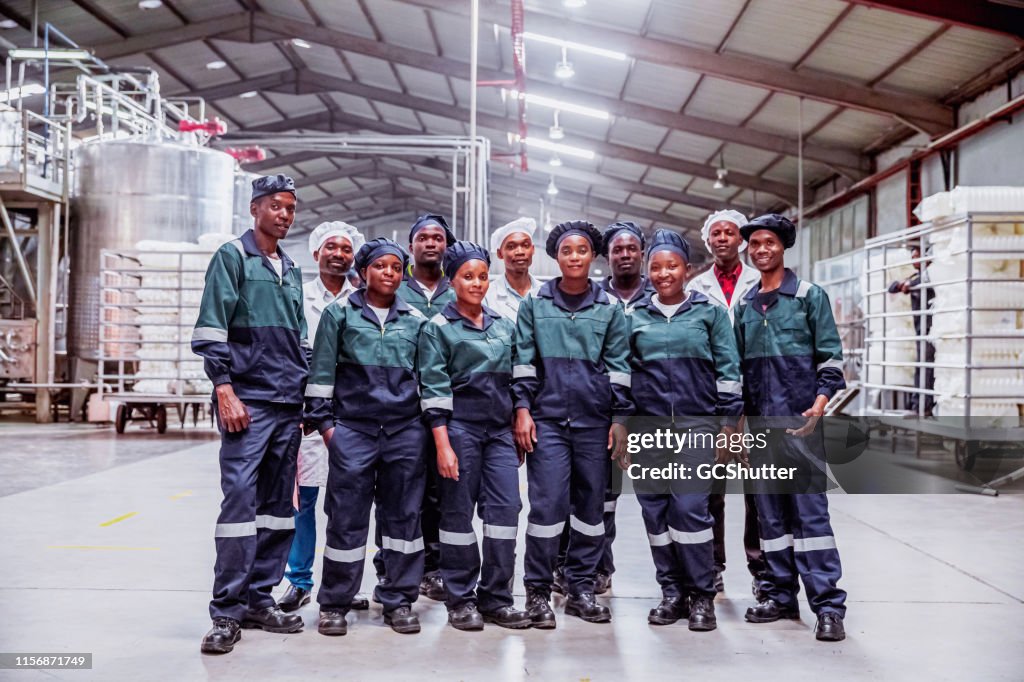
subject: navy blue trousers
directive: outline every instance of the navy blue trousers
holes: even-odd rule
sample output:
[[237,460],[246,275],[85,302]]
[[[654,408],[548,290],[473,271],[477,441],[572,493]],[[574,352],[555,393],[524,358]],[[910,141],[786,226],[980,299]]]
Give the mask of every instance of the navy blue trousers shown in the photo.
[[[451,610],[473,602],[484,612],[512,605],[511,582],[514,573],[516,537],[521,503],[518,478],[518,460],[511,431],[492,435],[464,428],[455,420],[448,423],[449,440],[458,458],[459,481],[440,477],[440,570],[447,592],[446,606]],[[472,525],[475,508],[483,521],[482,562],[476,536]]]
[[525,586],[548,594],[558,556],[559,539],[568,520],[570,532],[564,572],[571,594],[593,592],[595,575],[603,552],[605,539],[604,506],[609,474],[608,426],[593,428],[574,428],[549,421],[537,420],[536,425],[538,441],[533,453],[527,455],[528,492],[530,504],[526,537],[525,566]]
[[425,429],[417,420],[390,436],[383,431],[371,436],[338,423],[328,448],[329,469],[325,506],[328,522],[322,581],[316,598],[323,609],[347,610],[360,588],[363,576],[371,506],[376,502],[381,533],[381,556],[389,582],[376,588],[385,612],[413,603],[418,597],[418,587],[423,574],[423,540],[420,527],[420,514],[425,478],[423,452]]
[[211,618],[226,617],[241,621],[248,610],[259,610],[276,604],[270,592],[282,580],[294,531],[292,496],[296,475],[297,455],[301,437],[301,406],[251,401],[245,403],[252,418],[249,428],[239,433],[221,432],[220,464],[223,499],[215,531],[216,557],[214,572],[213,598],[210,603]]

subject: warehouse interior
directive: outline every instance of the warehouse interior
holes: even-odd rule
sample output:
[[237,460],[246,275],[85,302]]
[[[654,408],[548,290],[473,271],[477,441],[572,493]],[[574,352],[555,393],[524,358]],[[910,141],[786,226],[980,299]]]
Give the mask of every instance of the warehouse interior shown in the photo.
[[[302,679],[663,679],[688,669],[713,680],[768,673],[773,678],[1021,679],[1024,653],[1024,496],[1024,2],[1000,0],[0,0],[0,42],[7,56],[0,115],[0,521],[3,537],[1,594],[11,613],[0,626],[3,652],[92,653],[92,670],[0,670],[0,679]],[[725,519],[731,560],[717,601],[719,629],[707,635],[647,625],[644,614],[659,597],[638,503],[626,496],[619,502],[615,586],[602,600],[614,613],[611,626],[567,621],[556,630],[458,632],[446,626],[445,604],[422,598],[415,604],[424,632],[411,638],[390,632],[373,604],[349,636],[332,641],[316,634],[316,602],[301,610],[306,630],[285,635],[249,630],[230,657],[200,656],[215,550],[212,536],[221,497],[209,381],[189,345],[210,254],[251,227],[251,180],[276,173],[295,178],[297,218],[282,246],[310,280],[318,271],[306,243],[317,224],[338,220],[401,243],[419,214],[443,213],[458,238],[486,244],[493,230],[522,216],[537,220],[539,243],[562,220],[588,220],[600,229],[619,220],[676,231],[690,241],[697,273],[712,267],[700,228],[715,210],[784,214],[799,227],[787,266],[827,290],[843,345],[847,389],[828,413],[874,420],[867,449],[879,456],[879,481],[913,478],[916,492],[885,487],[830,496],[850,608],[846,641],[824,646],[809,636],[812,618],[753,626],[742,618],[753,597],[742,563],[743,500],[730,494]],[[912,302],[888,287],[913,275],[920,265],[933,283],[929,332],[916,331]],[[549,280],[559,267],[538,248],[531,273]],[[322,564],[324,514],[319,509],[316,577]],[[591,275],[607,277],[610,263],[599,258]],[[520,547],[514,594],[522,598]]]

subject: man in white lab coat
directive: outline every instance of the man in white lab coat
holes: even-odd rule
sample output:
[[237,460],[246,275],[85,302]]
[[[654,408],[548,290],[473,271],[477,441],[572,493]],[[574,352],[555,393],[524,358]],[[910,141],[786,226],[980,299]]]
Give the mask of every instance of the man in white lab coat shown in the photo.
[[529,296],[535,296],[542,284],[528,272],[532,264],[535,248],[533,241],[537,226],[536,221],[531,218],[520,218],[499,228],[491,234],[490,243],[491,251],[504,263],[504,273],[492,280],[484,300],[485,305],[515,323],[520,303]]
[[[748,246],[740,233],[740,228],[749,222],[743,214],[734,210],[722,210],[711,214],[704,223],[701,234],[703,243],[714,258],[714,264],[687,284],[686,290],[702,293],[714,304],[724,307],[728,312],[730,320],[743,297],[751,287],[760,282],[760,271],[740,260],[740,254]],[[759,542],[757,514],[754,495],[744,495],[746,511],[744,541],[748,569],[754,578],[754,592],[757,597],[757,576],[765,569]],[[724,494],[712,493],[709,499],[709,510],[714,520],[714,542],[715,584],[718,591],[725,589],[721,574],[725,569],[726,558],[724,532]]]
[[[328,471],[328,455],[322,437],[315,432],[301,441],[298,457],[298,509],[295,514],[295,534],[288,560],[288,569],[285,575],[290,584],[286,593],[278,603],[283,612],[294,612],[310,601],[313,584],[312,573],[316,539],[315,518],[319,487],[326,486]],[[320,319],[326,307],[336,301],[344,302],[356,289],[348,276],[355,254],[365,241],[363,236],[355,227],[343,222],[324,222],[315,228],[309,238],[309,248],[319,269],[318,277],[303,285],[304,310],[310,344],[314,342]],[[353,608],[368,608],[368,602],[364,598],[355,600]]]

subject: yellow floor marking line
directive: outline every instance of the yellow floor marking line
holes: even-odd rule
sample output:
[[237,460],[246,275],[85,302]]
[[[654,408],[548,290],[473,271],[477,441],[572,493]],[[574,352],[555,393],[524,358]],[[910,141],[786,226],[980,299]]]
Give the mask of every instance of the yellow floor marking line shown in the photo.
[[107,527],[119,522],[125,520],[134,516],[138,514],[138,512],[131,512],[99,524],[102,527]]
[[100,546],[78,545],[52,545],[46,547],[49,549],[65,549],[88,550],[130,551],[158,551],[159,547],[140,547],[118,546]]
[[171,496],[169,499],[174,500],[180,499],[186,497],[193,496],[193,492],[189,490],[190,491],[184,491]]

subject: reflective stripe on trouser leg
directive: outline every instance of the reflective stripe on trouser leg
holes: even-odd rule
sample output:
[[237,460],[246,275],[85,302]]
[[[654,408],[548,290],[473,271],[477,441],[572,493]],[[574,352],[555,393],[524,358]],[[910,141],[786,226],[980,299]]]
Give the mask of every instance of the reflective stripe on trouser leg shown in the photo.
[[364,557],[369,525],[369,514],[374,495],[374,488],[380,457],[380,442],[385,437],[381,434],[370,436],[338,424],[328,447],[328,477],[325,493],[324,509],[327,516],[326,541],[321,582],[316,599],[323,609],[347,609],[361,585],[365,563]]
[[439,478],[440,506],[440,571],[446,590],[446,607],[451,610],[476,601],[476,588],[481,566],[480,553],[476,535],[473,530],[473,518],[480,484],[483,438],[456,428],[449,422],[448,434],[451,445],[458,457],[459,479]]
[[256,511],[260,492],[257,483],[262,461],[275,433],[274,405],[252,400],[246,405],[254,419],[246,430],[236,433],[222,432],[220,454],[221,484],[223,499],[215,530],[215,540],[217,556],[214,569],[213,597],[209,607],[211,618],[226,617],[241,621],[249,608],[250,587],[256,563],[257,547]]
[[502,607],[513,605],[511,586],[515,566],[517,525],[522,505],[519,490],[518,461],[511,431],[487,440],[484,448],[478,505],[483,522],[482,552],[483,564],[477,592],[479,610],[492,611]]
[[609,474],[607,449],[608,427],[570,429],[571,457],[571,478],[570,503],[572,511],[570,519],[570,538],[564,571],[570,592],[574,594],[593,592],[595,575],[604,549],[605,538],[604,515],[604,503]]
[[792,509],[790,495],[761,494],[756,497],[761,543],[765,566],[765,572],[759,583],[760,590],[765,597],[773,599],[785,608],[798,608],[797,596],[799,592],[799,585],[793,551],[791,519]]
[[809,604],[815,614],[830,611],[844,616],[846,592],[836,586],[842,574],[840,558],[829,519],[827,494],[813,494],[795,495],[791,497],[794,508],[792,523],[794,541],[794,557],[797,569],[806,590]]
[[714,598],[713,520],[708,509],[708,494],[704,493],[677,494],[670,495],[667,517],[669,534],[672,543],[681,581],[681,589],[686,593],[698,593]]
[[294,535],[294,519],[293,496],[297,470],[297,457],[302,435],[299,426],[301,419],[301,407],[277,408],[276,413],[277,424],[258,472],[256,521],[257,531],[257,545],[254,569],[250,584],[249,609],[262,609],[276,604],[271,592],[282,581]]
[[420,514],[425,482],[425,473],[422,444],[427,437],[426,428],[417,420],[392,435],[384,435],[381,444],[377,499],[379,505],[382,535],[382,553],[388,582],[377,587],[377,592],[386,613],[402,606],[411,605],[419,597],[419,585],[424,573],[424,539],[422,535]]
[[533,452],[526,457],[529,509],[524,563],[525,573],[524,583],[527,588],[549,592],[558,552],[559,539],[565,526],[569,511],[569,495],[571,436],[569,429],[548,421],[536,421],[537,441]]
[[656,572],[656,579],[662,589],[663,597],[676,598],[684,596],[680,588],[683,581],[680,572],[680,564],[676,561],[675,550],[668,531],[668,513],[671,495],[653,495],[637,494],[637,500],[641,507],[643,519]]

